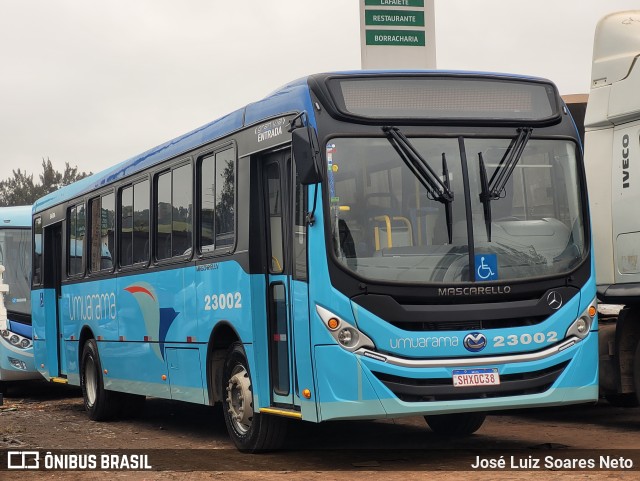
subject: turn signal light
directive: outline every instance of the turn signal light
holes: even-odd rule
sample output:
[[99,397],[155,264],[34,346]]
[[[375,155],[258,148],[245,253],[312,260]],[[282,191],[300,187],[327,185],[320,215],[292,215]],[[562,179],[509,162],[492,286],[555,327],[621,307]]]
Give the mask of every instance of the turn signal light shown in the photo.
[[340,321],[334,317],[332,318],[330,318],[327,323],[328,327],[332,330],[336,330],[339,326],[340,325]]
[[596,315],[597,311],[596,307],[592,305],[593,306],[589,306],[588,311],[588,315],[592,318],[594,318]]
[[302,392],[304,398],[309,399],[311,398],[311,391],[308,389],[304,389]]

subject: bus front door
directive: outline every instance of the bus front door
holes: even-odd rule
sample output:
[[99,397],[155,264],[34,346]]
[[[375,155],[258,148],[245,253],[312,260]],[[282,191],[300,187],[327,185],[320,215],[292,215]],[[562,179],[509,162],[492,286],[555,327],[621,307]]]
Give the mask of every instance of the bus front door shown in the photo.
[[44,228],[44,286],[47,293],[45,308],[45,329],[47,348],[47,359],[50,377],[66,376],[66,369],[65,352],[60,312],[63,250],[62,245],[62,222]]
[[290,227],[291,209],[288,193],[288,175],[286,170],[290,164],[290,151],[275,152],[264,158],[263,171],[263,181],[265,201],[267,252],[267,311],[270,383],[272,405],[277,407],[292,408],[300,403],[295,395],[295,360],[293,355],[292,342],[293,336],[291,318],[291,302],[290,293],[292,236]]

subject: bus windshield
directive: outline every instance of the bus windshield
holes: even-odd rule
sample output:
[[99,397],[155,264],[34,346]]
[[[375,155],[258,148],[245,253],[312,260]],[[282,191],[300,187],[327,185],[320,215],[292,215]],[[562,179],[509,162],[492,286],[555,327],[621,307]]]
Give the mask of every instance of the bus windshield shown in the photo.
[[0,229],[0,264],[5,267],[4,278],[4,283],[9,285],[9,292],[5,296],[5,303],[6,309],[10,312],[15,312],[21,314],[30,314],[31,310],[30,280],[31,233],[29,229]]
[[[448,187],[453,199],[442,202],[421,178],[403,151],[386,138],[334,138],[326,144],[331,231],[335,255],[342,265],[362,278],[380,282],[421,283],[452,283],[513,280],[558,275],[569,272],[579,265],[586,254],[581,184],[576,156],[576,144],[570,141],[529,138],[525,143],[509,138],[475,138],[409,138],[410,145],[438,177],[434,185]],[[482,196],[493,177],[502,178],[490,201]],[[505,161],[516,143],[523,149],[507,169]]]

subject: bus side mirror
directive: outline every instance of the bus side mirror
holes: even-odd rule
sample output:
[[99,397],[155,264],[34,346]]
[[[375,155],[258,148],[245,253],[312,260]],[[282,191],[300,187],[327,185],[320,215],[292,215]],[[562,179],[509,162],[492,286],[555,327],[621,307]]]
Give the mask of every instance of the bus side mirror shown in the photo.
[[301,127],[292,131],[292,150],[298,176],[301,184],[306,185],[315,184],[321,181],[320,170],[318,166],[318,155],[317,142],[314,130],[308,127]]

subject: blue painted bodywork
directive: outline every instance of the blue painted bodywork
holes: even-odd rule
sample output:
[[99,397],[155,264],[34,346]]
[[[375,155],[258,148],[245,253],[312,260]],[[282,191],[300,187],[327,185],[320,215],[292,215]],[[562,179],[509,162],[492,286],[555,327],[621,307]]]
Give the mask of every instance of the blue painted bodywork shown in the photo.
[[[266,303],[267,280],[265,274],[248,275],[236,261],[217,258],[207,269],[191,264],[174,269],[153,270],[139,274],[63,285],[59,308],[63,326],[58,355],[55,317],[45,308],[57,302],[52,288],[33,291],[32,299],[37,366],[46,378],[65,374],[71,384],[79,384],[80,337],[86,328],[96,337],[107,389],[209,404],[208,349],[212,333],[218,324],[230,325],[244,345],[252,378],[255,410],[271,406]],[[542,406],[597,400],[597,320],[587,338],[556,355],[534,362],[519,362],[491,365],[502,375],[540,370],[568,361],[566,369],[547,391],[539,394],[443,402],[403,402],[373,375],[372,371],[409,378],[452,378],[452,368],[402,368],[348,352],[338,345],[315,311],[317,306],[324,307],[355,326],[372,339],[379,351],[410,359],[468,358],[468,368],[474,368],[475,354],[463,349],[461,331],[438,332],[438,336],[457,340],[432,344],[422,340],[434,333],[403,332],[356,305],[330,284],[321,189],[311,185],[308,189],[308,209],[315,205],[316,222],[307,229],[309,283],[287,279],[291,319],[294,401],[304,420],[354,419]],[[260,101],[97,174],[45,196],[34,204],[34,214],[247,127],[285,113],[306,111],[312,127],[317,126],[306,77],[293,82]],[[519,354],[534,351],[565,337],[567,329],[595,298],[595,280],[590,278],[579,293],[547,320],[537,325],[500,330],[501,336],[543,335],[543,341],[513,348],[490,345],[481,355]],[[225,296],[225,307],[213,308],[211,296]],[[312,392],[309,400],[301,395],[303,388]],[[484,333],[491,339],[496,330]],[[409,338],[401,344],[392,340]]]

